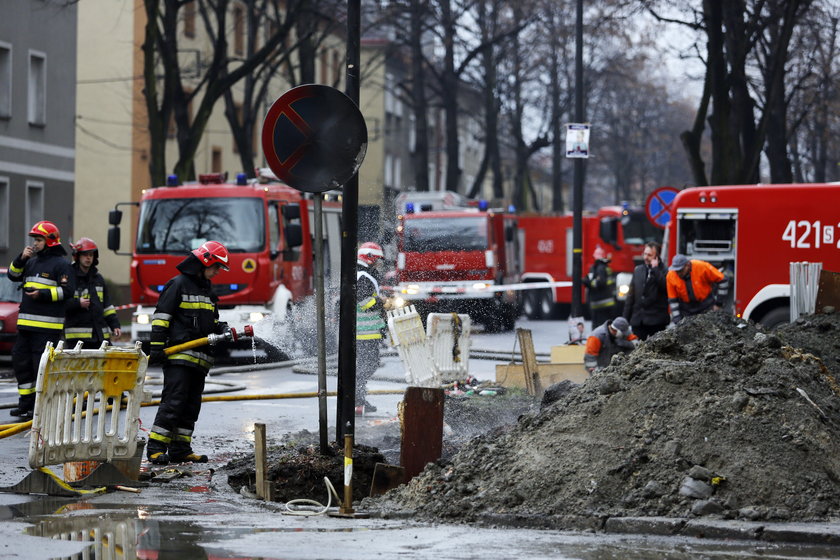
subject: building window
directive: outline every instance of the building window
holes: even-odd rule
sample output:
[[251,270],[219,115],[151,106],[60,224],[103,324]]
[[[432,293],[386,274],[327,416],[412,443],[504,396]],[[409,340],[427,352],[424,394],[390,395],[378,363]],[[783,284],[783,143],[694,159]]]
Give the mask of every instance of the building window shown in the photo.
[[393,171],[393,182],[392,186],[398,189],[403,188],[401,159],[399,156],[394,156],[393,161],[394,170]]
[[30,50],[29,57],[28,105],[28,120],[30,125],[44,126],[46,122],[46,54]]
[[233,9],[234,42],[234,51],[236,55],[244,55],[245,33],[244,11],[241,5],[236,5]]
[[0,177],[0,249],[8,249],[9,245],[9,225],[10,221],[9,192],[10,190],[8,177]]
[[0,42],[0,118],[10,118],[12,106],[12,46],[7,43]]
[[221,173],[223,169],[222,152],[222,148],[218,146],[214,146],[212,149],[211,162],[211,173]]
[[26,190],[24,234],[24,244],[29,242],[27,235],[33,224],[44,219],[44,184],[41,182],[27,181],[26,186]]
[[384,186],[389,187],[393,187],[393,156],[389,154],[385,155],[384,182]]
[[342,67],[341,54],[336,50],[332,51],[333,62],[333,66],[335,78],[334,85],[340,84],[342,79]]
[[195,36],[196,4],[196,0],[194,0],[184,5],[184,35],[188,38],[194,38]]

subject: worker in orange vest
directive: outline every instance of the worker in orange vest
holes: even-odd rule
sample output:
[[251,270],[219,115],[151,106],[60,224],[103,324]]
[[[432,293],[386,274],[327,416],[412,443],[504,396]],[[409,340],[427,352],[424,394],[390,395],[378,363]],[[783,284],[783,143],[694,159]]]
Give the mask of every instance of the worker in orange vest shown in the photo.
[[666,283],[672,324],[676,324],[685,316],[697,315],[707,311],[721,309],[728,295],[728,281],[723,273],[713,265],[705,261],[689,259],[686,255],[676,254],[673,259],[666,278]]

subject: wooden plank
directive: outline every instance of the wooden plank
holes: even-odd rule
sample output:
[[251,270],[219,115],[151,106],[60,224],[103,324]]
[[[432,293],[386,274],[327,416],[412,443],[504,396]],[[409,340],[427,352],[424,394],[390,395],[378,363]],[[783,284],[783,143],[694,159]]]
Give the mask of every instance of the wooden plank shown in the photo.
[[[535,396],[538,396],[549,386],[564,380],[568,380],[578,383],[582,383],[589,377],[582,363],[565,364],[539,363],[537,367],[540,385],[543,389]],[[526,378],[523,364],[502,364],[496,365],[496,383],[503,387],[526,389]]]
[[404,467],[382,463],[376,463],[372,478],[370,493],[370,497],[378,496],[402,484],[405,479],[405,471]]
[[405,470],[405,483],[423,471],[428,463],[436,461],[441,457],[442,449],[444,393],[443,389],[419,387],[407,387],[404,398],[401,417],[401,442],[400,461]]
[[266,463],[266,432],[264,423],[254,423],[255,450],[255,467],[256,473],[255,490],[259,498],[266,499],[266,479],[265,475],[267,470]]
[[534,396],[542,392],[539,379],[536,356],[533,343],[531,331],[527,329],[518,328],[516,332],[518,337],[525,374],[525,379],[526,389],[529,395]]
[[827,306],[831,306],[835,308],[835,312],[840,311],[840,273],[825,270],[821,270],[815,306],[815,313],[822,313],[822,309]]

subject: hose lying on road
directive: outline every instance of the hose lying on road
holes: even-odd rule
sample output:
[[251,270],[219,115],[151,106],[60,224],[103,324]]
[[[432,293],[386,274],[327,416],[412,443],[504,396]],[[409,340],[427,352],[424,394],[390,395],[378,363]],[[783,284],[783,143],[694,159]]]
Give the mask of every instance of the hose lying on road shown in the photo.
[[[319,392],[315,392],[243,395],[215,396],[202,397],[202,402],[220,402],[250,400],[270,400],[287,399],[319,397]],[[24,422],[10,424],[0,425],[0,439],[14,435],[30,428],[32,424],[32,419]],[[396,394],[403,394],[404,390],[371,390],[367,393],[373,395]],[[155,399],[151,401],[142,403],[141,406],[156,406],[160,404],[160,399]],[[335,391],[329,391],[324,395],[329,397],[338,395]]]

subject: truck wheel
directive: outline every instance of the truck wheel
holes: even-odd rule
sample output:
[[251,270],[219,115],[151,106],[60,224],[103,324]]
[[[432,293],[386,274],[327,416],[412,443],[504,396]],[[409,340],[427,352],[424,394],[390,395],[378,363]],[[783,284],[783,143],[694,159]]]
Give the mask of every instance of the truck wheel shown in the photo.
[[516,320],[518,317],[518,309],[516,305],[504,305],[502,309],[502,315],[500,319],[500,332],[508,332],[514,330],[516,325]]
[[538,320],[542,318],[542,296],[540,292],[535,290],[528,290],[523,298],[523,312],[526,317],[533,320]]
[[555,315],[555,305],[553,299],[553,294],[551,290],[545,290],[540,292],[539,301],[541,317],[545,319],[553,319]]
[[773,330],[783,324],[790,322],[790,310],[789,306],[784,306],[773,309],[762,317],[758,322],[768,330]]

